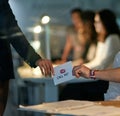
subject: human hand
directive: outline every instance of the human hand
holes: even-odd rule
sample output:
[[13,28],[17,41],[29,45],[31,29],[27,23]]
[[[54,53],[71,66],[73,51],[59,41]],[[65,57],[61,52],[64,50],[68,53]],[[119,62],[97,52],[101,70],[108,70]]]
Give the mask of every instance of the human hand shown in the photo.
[[90,77],[90,69],[87,67],[83,65],[77,65],[79,66],[74,66],[73,69],[73,75],[77,77],[78,78],[81,76],[88,78]]
[[54,71],[51,61],[47,59],[39,59],[36,63],[36,65],[40,67],[42,74],[46,76],[53,75],[54,75]]

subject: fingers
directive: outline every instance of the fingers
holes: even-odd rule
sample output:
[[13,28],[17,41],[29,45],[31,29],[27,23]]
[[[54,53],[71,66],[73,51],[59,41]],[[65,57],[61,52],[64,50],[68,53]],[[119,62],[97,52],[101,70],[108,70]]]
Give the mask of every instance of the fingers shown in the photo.
[[77,65],[79,66],[75,66],[73,69],[73,72],[72,72],[74,76],[76,76],[78,79],[80,77],[82,73],[80,69],[81,65]]
[[44,71],[42,67],[42,64],[39,64],[39,67],[42,73],[42,75],[44,75]]
[[82,72],[78,69],[79,70],[75,70],[75,75],[78,79],[82,74]]
[[53,75],[54,74],[54,70],[52,64],[49,60],[45,59],[39,60],[39,63],[38,64],[40,68],[43,75],[47,76],[52,74]]
[[83,65],[78,65],[80,66],[75,66],[73,69],[73,75],[75,75],[78,79],[81,75],[82,76],[86,78],[89,78],[90,76],[89,77],[90,73],[90,69],[87,67]]
[[54,74],[54,70],[52,64],[49,60],[46,60],[45,63],[46,67],[45,65],[46,69],[46,75],[51,75],[52,74],[53,75]]
[[54,69],[52,63],[49,61],[50,73],[52,73],[53,76],[54,74]]
[[51,64],[46,60],[44,61],[43,62],[43,67],[45,74],[45,76],[50,75],[51,71],[51,67],[49,65]]
[[42,74],[46,76],[46,75],[50,74],[47,72],[49,72],[47,68],[47,63],[46,65],[45,61],[41,61],[40,65],[41,64],[40,66],[42,70]]

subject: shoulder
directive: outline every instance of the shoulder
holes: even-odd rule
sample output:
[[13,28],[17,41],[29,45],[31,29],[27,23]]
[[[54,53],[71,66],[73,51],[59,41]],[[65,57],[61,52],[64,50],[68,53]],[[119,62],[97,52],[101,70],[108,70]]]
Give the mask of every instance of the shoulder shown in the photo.
[[112,48],[112,50],[117,51],[120,49],[120,40],[119,35],[113,34],[115,35],[112,35],[108,36],[104,44],[105,44],[106,48],[109,47],[107,48]]
[[120,38],[119,35],[115,34],[112,34],[110,35],[106,38],[105,43],[114,42],[112,43],[120,42]]
[[116,39],[120,39],[119,35],[115,34],[110,34],[112,35],[107,36],[106,40],[111,40]]

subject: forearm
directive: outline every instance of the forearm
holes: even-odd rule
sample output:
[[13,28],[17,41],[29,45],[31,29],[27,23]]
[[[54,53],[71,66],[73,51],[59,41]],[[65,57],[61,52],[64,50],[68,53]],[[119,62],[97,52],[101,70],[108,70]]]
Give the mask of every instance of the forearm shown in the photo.
[[42,59],[41,58],[35,51],[31,46],[27,40],[26,39],[24,35],[24,33],[23,35],[21,31],[18,27],[17,30],[14,31],[18,32],[22,34],[20,35],[17,36],[17,35],[10,38],[9,41],[19,54],[24,60],[25,61],[32,67],[36,67],[36,62],[38,59]]
[[70,50],[66,50],[66,48],[64,51],[61,59],[65,61],[66,61],[68,56],[70,52]]
[[64,49],[64,51],[62,56],[62,60],[67,60],[67,58],[69,54],[72,47],[70,46],[72,45],[66,45]]
[[41,58],[29,44],[29,42],[28,44],[26,40],[26,42],[24,41],[26,43],[22,44],[25,46],[23,48],[21,44],[20,44],[17,46],[14,45],[14,43],[12,43],[13,46],[19,54],[24,60],[26,62],[32,67],[36,67],[36,61],[40,59],[41,59]]
[[116,82],[120,82],[120,68],[115,68],[117,69],[112,69],[104,70],[96,71],[95,74],[96,78],[98,79],[110,81]]

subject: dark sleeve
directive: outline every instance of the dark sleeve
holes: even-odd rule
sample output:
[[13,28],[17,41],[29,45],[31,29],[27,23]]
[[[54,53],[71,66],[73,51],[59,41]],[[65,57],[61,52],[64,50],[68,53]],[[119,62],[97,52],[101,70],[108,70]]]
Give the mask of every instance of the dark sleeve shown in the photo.
[[36,67],[36,65],[35,64],[38,59],[42,59],[41,58],[35,51],[29,43],[26,38],[18,26],[17,28],[9,31],[9,39],[10,37],[9,41],[19,54],[24,60],[26,62],[32,67]]

